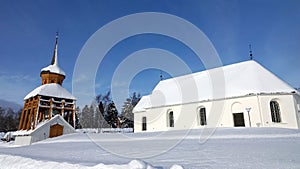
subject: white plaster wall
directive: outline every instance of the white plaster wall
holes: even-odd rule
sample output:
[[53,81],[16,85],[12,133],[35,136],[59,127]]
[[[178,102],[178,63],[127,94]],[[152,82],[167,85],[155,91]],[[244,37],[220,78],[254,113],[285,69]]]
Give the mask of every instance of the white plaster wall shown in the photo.
[[32,137],[30,136],[16,136],[14,144],[17,145],[25,146],[26,145],[30,145],[31,143],[31,141]]
[[[298,129],[298,124],[296,115],[297,111],[295,107],[294,96],[292,95],[266,95],[260,97],[262,114],[263,116],[263,120],[264,126],[269,127],[279,127],[290,128],[294,128]],[[276,123],[272,122],[271,115],[270,106],[270,102],[271,100],[275,100],[279,103],[280,109],[281,118],[282,122],[278,123]]]
[[[134,114],[135,132],[142,132],[142,117],[147,117],[147,131],[156,131],[177,130],[208,127],[234,127],[233,117],[233,113],[243,113],[244,117],[245,127],[250,127],[250,122],[252,127],[275,127],[294,128],[298,128],[300,119],[300,97],[295,97],[289,93],[285,95],[253,95],[242,97],[232,98],[224,100],[202,102],[179,105],[170,106],[148,109],[143,112],[137,112]],[[280,123],[273,123],[271,119],[270,102],[273,99],[277,99],[280,105],[282,122]],[[199,107],[206,107],[207,126],[200,126],[199,119]],[[168,127],[167,117],[168,111],[173,111],[175,124],[174,127]],[[251,108],[249,115],[245,108]],[[298,112],[296,103],[299,103],[299,110]]]
[[[142,124],[141,121],[143,116],[147,117],[147,131],[158,131],[173,130],[192,129],[208,127],[212,128],[215,127],[233,127],[232,104],[239,104],[240,109],[237,113],[244,112],[245,124],[247,126],[249,126],[248,116],[245,110],[246,106],[251,107],[251,111],[258,111],[258,105],[256,101],[256,97],[248,97],[246,98],[240,98],[224,100],[203,102],[194,103],[182,105],[170,106],[165,107],[148,109],[144,112],[138,112],[134,114],[135,118],[135,132],[140,132],[142,128]],[[206,112],[207,126],[201,126],[200,123],[199,111],[201,107],[205,107]],[[174,127],[167,127],[167,113],[172,110],[173,111],[175,123]],[[250,114],[251,118],[251,123],[255,124],[261,122],[259,116],[253,115],[253,118]]]
[[294,95],[294,99],[296,114],[298,127],[300,130],[300,96],[298,95]]
[[32,139],[32,143],[35,142],[43,140],[49,138],[50,130],[50,126],[58,123],[59,124],[64,126],[63,130],[63,134],[68,134],[73,133],[75,132],[74,128],[73,128],[70,126],[64,121],[59,118],[55,118],[42,126],[31,133]]
[[[251,95],[251,96],[235,98],[225,100],[224,109],[222,119],[219,124],[220,127],[234,127],[234,123],[233,116],[234,113],[243,113],[244,117],[245,128],[246,127],[250,127],[250,123],[251,123],[251,127],[256,127],[261,126],[261,122],[259,106],[257,96],[255,95]],[[246,108],[250,108],[249,114],[246,109]]]

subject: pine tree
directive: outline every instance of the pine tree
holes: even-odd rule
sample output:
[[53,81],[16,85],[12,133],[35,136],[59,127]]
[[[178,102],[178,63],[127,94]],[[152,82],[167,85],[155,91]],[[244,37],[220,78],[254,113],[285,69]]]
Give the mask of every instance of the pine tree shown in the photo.
[[109,125],[113,128],[115,128],[119,127],[118,111],[117,110],[115,106],[114,102],[111,102],[108,106],[106,120]]
[[80,109],[77,105],[75,113],[75,129],[81,129],[82,127],[80,120]]
[[90,115],[89,118],[89,123],[90,127],[88,128],[96,128],[95,124],[96,126],[95,121],[95,108],[94,103],[91,103],[89,110]]
[[81,115],[82,127],[85,128],[89,128],[91,127],[90,122],[89,124],[91,118],[90,111],[89,107],[88,107],[86,104],[82,110]]
[[[105,95],[99,94],[95,99],[98,104],[98,109],[99,111],[102,116],[106,121],[108,125],[114,128],[118,127],[127,128],[133,128],[134,121],[133,109],[137,104],[141,98],[141,95],[134,92],[131,97],[126,99],[126,101],[125,101],[120,115],[119,115],[115,105],[111,99],[110,96],[110,91],[108,91]],[[97,121],[101,121],[97,118],[102,117],[98,115],[97,114],[97,109],[96,111],[96,115]]]
[[133,116],[132,109],[133,111],[132,100],[129,98],[128,97],[124,103],[122,110],[120,119],[121,119],[122,128],[133,128]]
[[104,118],[104,117],[100,111],[99,108],[96,108],[95,121],[96,125],[97,123],[97,128],[106,128],[110,127],[107,122]]
[[101,124],[104,123],[101,121],[105,121],[99,110],[98,106],[96,105],[95,101],[91,104],[90,109],[91,113],[92,111],[93,117],[92,121],[91,123],[93,124],[93,128],[101,128]]
[[98,107],[99,111],[103,118],[106,122],[100,123],[104,126],[107,126],[115,128],[119,126],[118,112],[116,108],[114,103],[112,101],[110,95],[110,91],[108,91],[105,95],[99,94],[96,98],[97,104],[98,102]]
[[136,92],[134,92],[132,98],[131,97],[132,102],[131,103],[134,108],[140,100],[141,99],[141,95],[140,94],[136,94]]
[[121,120],[121,124],[122,128],[133,128],[134,126],[134,118],[133,109],[137,104],[141,98],[141,96],[139,93],[137,96],[136,92],[134,92],[131,98],[127,98],[125,102],[124,103],[121,114],[120,118]]

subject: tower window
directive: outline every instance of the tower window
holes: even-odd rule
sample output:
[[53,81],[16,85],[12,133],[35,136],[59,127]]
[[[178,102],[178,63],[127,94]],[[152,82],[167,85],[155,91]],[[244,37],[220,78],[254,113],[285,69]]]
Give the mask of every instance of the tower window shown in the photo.
[[281,122],[281,118],[280,111],[279,103],[276,101],[272,101],[270,102],[270,106],[271,114],[272,122],[279,123]]

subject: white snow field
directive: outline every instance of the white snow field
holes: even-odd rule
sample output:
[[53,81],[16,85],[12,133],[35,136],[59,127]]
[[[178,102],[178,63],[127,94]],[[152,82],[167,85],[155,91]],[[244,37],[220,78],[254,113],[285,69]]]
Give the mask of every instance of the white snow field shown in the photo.
[[218,168],[224,168],[255,169],[259,168],[268,169],[300,169],[300,130],[269,128],[218,128],[208,139],[199,141],[202,130],[191,130],[183,140],[181,136],[187,134],[186,131],[174,131],[165,133],[161,132],[153,133],[109,133],[89,134],[77,133],[54,138],[35,143],[29,146],[17,147],[10,143],[0,142],[0,169],[20,168],[25,169],[40,168],[38,169],[51,168],[55,168],[74,169],[78,168],[97,169],[132,169],[153,168],[162,169],[167,168],[178,169],[183,168],[187,169]]

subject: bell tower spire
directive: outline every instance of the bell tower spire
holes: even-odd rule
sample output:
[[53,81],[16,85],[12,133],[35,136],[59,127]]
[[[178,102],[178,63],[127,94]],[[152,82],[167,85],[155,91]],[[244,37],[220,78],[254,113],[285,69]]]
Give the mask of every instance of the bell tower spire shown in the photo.
[[56,32],[56,40],[55,44],[54,51],[51,63],[51,65],[57,65],[57,61],[58,63],[57,58],[58,43],[58,32]]
[[65,73],[58,65],[58,54],[57,56],[58,50],[58,32],[56,32],[56,39],[55,43],[54,52],[52,57],[51,64],[48,66],[42,69],[40,75],[42,79],[42,84],[56,83],[62,85],[62,83],[65,78]]

